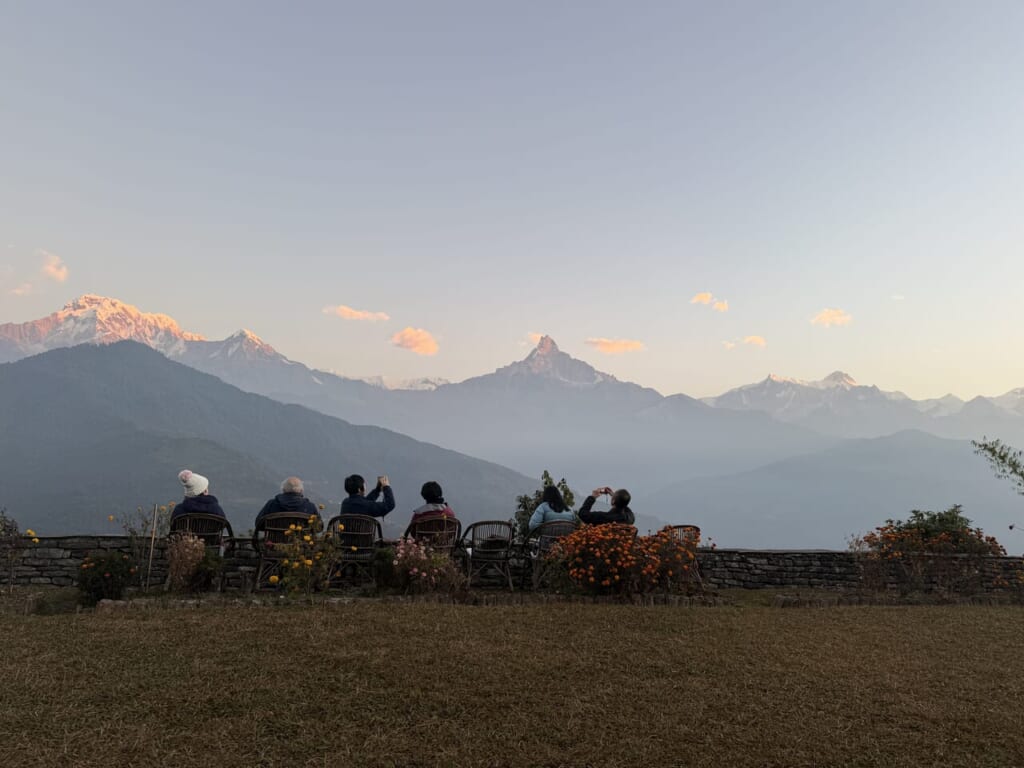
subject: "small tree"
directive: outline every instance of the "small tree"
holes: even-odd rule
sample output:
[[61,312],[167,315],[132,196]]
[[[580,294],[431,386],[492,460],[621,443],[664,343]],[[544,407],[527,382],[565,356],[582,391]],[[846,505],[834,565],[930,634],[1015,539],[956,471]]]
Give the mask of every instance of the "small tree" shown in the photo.
[[556,484],[552,476],[548,470],[544,470],[541,480],[542,487],[531,494],[520,495],[517,499],[517,507],[515,515],[516,528],[520,537],[525,538],[529,531],[529,519],[537,508],[542,503],[543,489],[552,486],[556,486],[562,495],[567,507],[572,508],[575,504],[575,496],[564,478],[560,479]]

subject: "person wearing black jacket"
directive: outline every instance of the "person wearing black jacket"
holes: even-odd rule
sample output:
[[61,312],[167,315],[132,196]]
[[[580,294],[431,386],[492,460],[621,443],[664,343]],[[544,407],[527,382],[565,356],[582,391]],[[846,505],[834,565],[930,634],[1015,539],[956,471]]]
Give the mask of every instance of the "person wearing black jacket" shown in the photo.
[[282,492],[267,502],[258,514],[255,521],[255,532],[263,529],[262,521],[265,516],[273,513],[286,512],[298,514],[308,517],[315,516],[319,520],[320,516],[317,506],[304,496],[304,489],[302,481],[296,477],[289,477],[282,484],[281,488]]
[[[386,475],[378,477],[376,486],[368,495],[365,490],[365,479],[359,475],[351,475],[344,480],[345,491],[350,495],[341,503],[341,514],[350,514],[366,515],[374,517],[383,517],[393,510],[396,505],[389,479]],[[383,492],[383,501],[377,501]]]
[[[579,511],[578,516],[582,522],[586,524],[597,525],[609,523],[619,523],[633,525],[635,521],[635,517],[629,506],[631,495],[625,488],[614,491],[609,487],[603,487],[594,490],[591,495],[587,497]],[[605,512],[595,512],[591,509],[596,500],[603,495],[611,496],[611,509]]]

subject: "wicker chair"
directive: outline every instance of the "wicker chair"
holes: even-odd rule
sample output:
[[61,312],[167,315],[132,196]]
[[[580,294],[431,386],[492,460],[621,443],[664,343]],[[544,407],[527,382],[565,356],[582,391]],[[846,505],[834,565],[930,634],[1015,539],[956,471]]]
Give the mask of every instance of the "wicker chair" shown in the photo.
[[[522,575],[521,588],[525,587],[525,583],[528,569],[532,577],[532,583],[535,590],[539,587],[542,580],[546,557],[557,541],[575,531],[579,524],[574,520],[556,520],[543,523],[529,532],[523,545],[524,565]],[[529,568],[525,567],[528,563]]]
[[514,530],[512,524],[506,521],[481,521],[468,526],[460,544],[466,553],[466,564],[468,580],[471,586],[474,576],[492,568],[505,578],[511,591],[513,587],[510,563]]
[[262,518],[259,529],[254,533],[252,543],[259,557],[255,585],[258,590],[273,575],[281,576],[281,561],[284,557],[279,546],[290,542],[288,527],[293,526],[305,528],[309,526],[309,519],[308,515],[291,512],[278,512],[269,514]]
[[[701,536],[701,531],[700,527],[691,524],[671,525],[671,530],[675,539],[691,547],[696,550],[700,542]],[[702,586],[703,582],[698,560],[695,558],[690,564],[688,572],[690,580]]]
[[169,538],[181,535],[189,534],[201,539],[206,547],[217,548],[219,554],[224,554],[234,546],[234,534],[231,526],[227,519],[221,516],[201,513],[186,513],[173,518],[170,523]]
[[325,535],[334,539],[338,547],[338,553],[331,567],[330,585],[334,586],[338,583],[347,579],[347,572],[366,574],[375,585],[374,560],[383,538],[381,522],[376,518],[364,515],[344,514],[336,516],[329,521]]
[[429,546],[432,550],[447,552],[450,556],[454,554],[462,536],[462,530],[461,523],[457,518],[444,516],[430,516],[411,523],[403,534],[403,538],[411,538],[422,544]]

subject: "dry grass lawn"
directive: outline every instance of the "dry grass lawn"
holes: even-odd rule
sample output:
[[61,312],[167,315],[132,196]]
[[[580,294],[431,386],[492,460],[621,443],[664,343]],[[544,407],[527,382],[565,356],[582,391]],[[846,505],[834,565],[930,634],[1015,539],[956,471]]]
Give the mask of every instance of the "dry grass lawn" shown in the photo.
[[231,608],[151,611],[119,615],[0,616],[0,766],[406,766],[1024,766],[1024,611],[1018,608],[671,609],[581,605],[490,607],[366,604],[324,608]]

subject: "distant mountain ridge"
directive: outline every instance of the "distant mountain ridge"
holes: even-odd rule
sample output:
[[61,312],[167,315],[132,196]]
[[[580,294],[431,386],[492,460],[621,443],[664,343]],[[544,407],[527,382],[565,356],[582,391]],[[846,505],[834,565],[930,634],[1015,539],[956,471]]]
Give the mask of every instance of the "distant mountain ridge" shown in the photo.
[[4,483],[0,505],[6,505],[23,522],[49,532],[103,532],[107,514],[135,509],[136,504],[176,500],[182,492],[175,475],[185,466],[207,475],[237,532],[244,533],[265,500],[278,492],[281,479],[295,473],[304,479],[309,497],[330,505],[324,514],[337,514],[345,476],[356,471],[369,478],[387,471],[395,485],[399,507],[387,519],[391,535],[400,534],[420,500],[418,490],[425,480],[438,480],[464,523],[485,518],[508,519],[514,510],[516,495],[533,491],[538,482],[506,468],[376,427],[356,426],[301,407],[244,392],[214,377],[174,362],[136,342],[121,342],[109,345],[85,345],[55,350],[0,367],[0,464],[15,482]]

